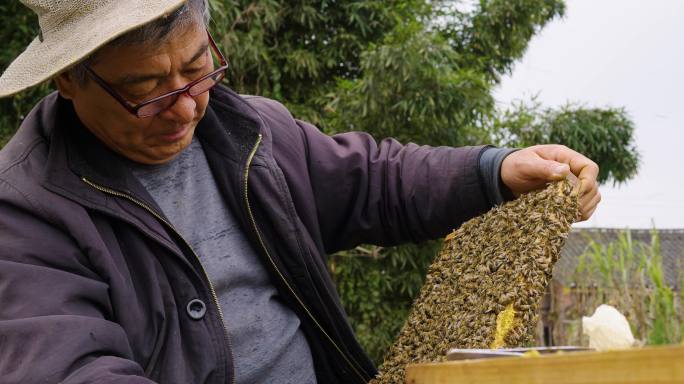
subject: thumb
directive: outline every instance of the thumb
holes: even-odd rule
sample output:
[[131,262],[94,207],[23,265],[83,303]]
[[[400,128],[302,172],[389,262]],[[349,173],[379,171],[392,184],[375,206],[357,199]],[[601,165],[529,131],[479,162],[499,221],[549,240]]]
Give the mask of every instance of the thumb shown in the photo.
[[568,176],[570,172],[570,168],[568,164],[561,163],[551,160],[545,160],[540,168],[540,177],[550,181],[553,180],[559,180],[563,179]]

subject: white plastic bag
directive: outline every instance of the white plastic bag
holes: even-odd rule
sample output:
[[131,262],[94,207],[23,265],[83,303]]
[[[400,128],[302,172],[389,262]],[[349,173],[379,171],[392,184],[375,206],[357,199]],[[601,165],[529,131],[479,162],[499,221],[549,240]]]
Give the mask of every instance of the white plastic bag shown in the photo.
[[601,304],[596,310],[592,316],[582,318],[583,333],[589,337],[589,347],[599,351],[630,348],[636,343],[627,320],[617,309],[609,305]]

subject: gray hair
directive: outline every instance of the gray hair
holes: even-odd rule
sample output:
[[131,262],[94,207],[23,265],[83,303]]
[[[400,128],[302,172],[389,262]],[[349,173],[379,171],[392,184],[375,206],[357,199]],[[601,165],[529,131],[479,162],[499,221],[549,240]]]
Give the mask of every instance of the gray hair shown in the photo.
[[[208,0],[188,0],[185,4],[169,15],[156,20],[118,37],[104,46],[107,47],[119,47],[128,45],[143,44],[161,44],[165,42],[172,36],[171,32],[183,29],[190,26],[199,24],[208,27],[210,17],[209,12]],[[84,59],[68,70],[69,72],[80,86],[84,86],[89,79],[86,67],[94,63],[100,49]]]

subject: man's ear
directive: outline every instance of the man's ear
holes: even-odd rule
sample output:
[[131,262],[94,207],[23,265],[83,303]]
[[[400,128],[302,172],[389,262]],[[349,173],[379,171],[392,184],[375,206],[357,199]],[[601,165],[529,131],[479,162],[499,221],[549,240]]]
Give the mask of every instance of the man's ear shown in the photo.
[[61,96],[66,99],[71,100],[74,98],[75,92],[78,85],[73,77],[69,71],[65,71],[54,78],[55,84]]

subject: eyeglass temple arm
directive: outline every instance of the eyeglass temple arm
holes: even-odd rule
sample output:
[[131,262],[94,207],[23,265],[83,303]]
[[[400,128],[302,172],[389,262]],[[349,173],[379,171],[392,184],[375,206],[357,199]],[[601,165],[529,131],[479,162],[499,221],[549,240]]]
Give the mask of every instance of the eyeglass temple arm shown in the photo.
[[126,109],[130,112],[135,114],[135,109],[133,104],[123,98],[116,92],[113,89],[110,85],[96,74],[90,67],[86,65],[85,68],[94,80],[102,87],[113,97]]
[[227,66],[227,61],[225,57],[218,47],[215,41],[207,29],[207,35],[210,43],[212,47],[218,54],[220,61],[220,63],[221,67],[226,66]]

